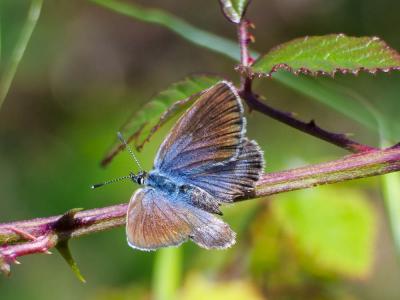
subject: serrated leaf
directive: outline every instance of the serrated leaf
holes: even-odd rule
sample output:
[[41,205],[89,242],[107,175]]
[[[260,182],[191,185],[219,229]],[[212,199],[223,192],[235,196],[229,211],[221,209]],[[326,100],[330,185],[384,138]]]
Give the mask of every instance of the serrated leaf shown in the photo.
[[[129,119],[119,131],[127,138],[128,143],[133,142],[136,149],[140,151],[146,142],[148,142],[154,133],[170,119],[187,108],[197,99],[195,95],[217,83],[222,78],[214,76],[197,75],[188,77],[181,81],[173,84],[163,91],[154,97],[137,112],[129,118]],[[115,140],[111,147],[105,156],[102,162],[103,166],[107,165],[123,148],[119,140]]]
[[240,23],[249,3],[250,3],[250,0],[219,0],[223,12],[227,19],[236,24]]
[[338,72],[344,74],[349,73],[356,74],[361,71],[365,71],[371,73],[375,73],[379,71],[386,72],[393,70],[400,70],[400,54],[390,47],[383,41],[376,37],[349,37],[342,34],[333,34],[332,35],[305,37],[293,40],[273,48],[270,52],[261,57],[250,67],[243,69],[246,72],[254,76],[270,76],[278,70],[284,69],[297,74],[301,73],[315,75],[333,75]]
[[351,277],[366,277],[372,269],[374,254],[374,245],[376,234],[376,217],[372,208],[363,194],[355,190],[325,187],[316,189],[300,191],[292,194],[283,195],[273,204],[272,209],[283,229],[292,239],[295,247],[306,268],[313,270],[318,273],[338,274]]
[[71,268],[73,272],[76,276],[81,282],[86,283],[85,279],[81,273],[78,266],[76,262],[73,258],[70,251],[68,243],[68,241],[63,241],[59,243],[58,243],[56,247],[56,248]]

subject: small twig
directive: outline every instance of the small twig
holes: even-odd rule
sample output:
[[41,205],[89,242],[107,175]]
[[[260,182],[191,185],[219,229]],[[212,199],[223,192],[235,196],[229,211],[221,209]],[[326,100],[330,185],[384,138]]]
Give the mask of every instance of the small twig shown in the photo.
[[[17,258],[24,255],[45,252],[59,243],[68,239],[107,230],[124,225],[126,216],[127,203],[113,206],[82,211],[72,210],[63,215],[31,220],[0,224],[0,267],[6,274],[10,263],[15,262]],[[237,201],[252,199],[285,192],[338,182],[395,172],[400,170],[400,147],[392,147],[384,150],[375,150],[347,156],[341,159],[325,163],[303,167],[286,171],[266,174],[257,182],[255,193]],[[31,237],[36,237],[33,241]]]
[[237,29],[238,31],[238,40],[240,48],[240,60],[242,65],[246,67],[251,65],[253,63],[253,59],[250,54],[248,50],[248,46],[250,42],[254,42],[254,36],[249,33],[248,31],[248,27],[253,26],[251,22],[245,19],[243,19],[238,25]]
[[[274,119],[290,126],[303,132],[323,140],[354,153],[376,150],[376,148],[356,142],[350,139],[344,134],[333,133],[322,128],[317,125],[314,120],[307,122],[302,121],[296,118],[290,113],[282,112],[269,106],[264,102],[261,101],[258,96],[253,93],[243,89],[240,94],[251,109],[258,111]],[[245,87],[250,83],[246,82]]]
[[47,234],[26,242],[13,245],[5,245],[0,248],[0,270],[7,275],[11,274],[10,273],[10,264],[14,263],[16,264],[20,264],[17,258],[25,255],[41,253],[50,254],[49,250],[57,245],[58,238],[56,234],[49,233]]

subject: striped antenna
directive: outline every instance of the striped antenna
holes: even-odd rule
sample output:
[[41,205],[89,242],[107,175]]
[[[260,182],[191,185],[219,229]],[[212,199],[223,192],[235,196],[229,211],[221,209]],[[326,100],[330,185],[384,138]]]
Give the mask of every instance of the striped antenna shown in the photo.
[[133,174],[131,173],[132,174],[128,175],[114,179],[106,181],[102,183],[98,183],[91,186],[92,189],[98,188],[103,186],[106,185],[118,182],[123,180],[130,179],[132,178]]
[[141,171],[143,171],[143,170],[137,158],[131,148],[123,137],[121,132],[117,132],[117,134],[118,138],[128,151],[131,155],[137,164]]

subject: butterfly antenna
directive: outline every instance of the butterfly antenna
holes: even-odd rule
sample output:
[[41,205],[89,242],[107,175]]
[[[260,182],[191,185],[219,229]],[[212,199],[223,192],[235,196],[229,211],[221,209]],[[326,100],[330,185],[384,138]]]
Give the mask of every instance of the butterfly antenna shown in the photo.
[[102,183],[98,183],[91,186],[92,189],[98,188],[103,186],[106,185],[118,182],[126,179],[130,179],[132,178],[132,174],[128,175],[114,179],[106,181]]
[[137,164],[141,171],[143,171],[143,170],[137,158],[131,148],[126,141],[122,135],[121,132],[117,132],[117,134],[118,138],[128,151],[131,155]]

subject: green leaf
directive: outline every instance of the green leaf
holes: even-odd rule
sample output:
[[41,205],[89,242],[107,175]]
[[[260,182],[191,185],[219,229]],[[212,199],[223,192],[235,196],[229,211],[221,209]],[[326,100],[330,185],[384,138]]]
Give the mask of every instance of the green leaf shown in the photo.
[[366,277],[372,269],[374,254],[374,244],[376,236],[376,217],[372,208],[363,194],[353,189],[327,187],[310,190],[305,190],[283,195],[272,206],[272,210],[283,229],[293,240],[293,244],[305,267],[317,273],[330,273],[343,275],[351,277]]
[[223,299],[236,300],[240,300],[244,299],[249,300],[259,300],[266,299],[263,295],[261,291],[259,291],[251,280],[246,278],[240,278],[228,280],[224,279],[212,280],[211,279],[196,273],[191,273],[188,277],[182,289],[180,299],[201,300],[205,299],[210,300],[218,300]]
[[63,241],[59,243],[58,243],[56,247],[56,248],[60,253],[67,263],[71,268],[73,272],[76,276],[81,282],[86,283],[85,279],[81,273],[78,266],[76,262],[73,258],[70,251],[68,243],[68,241]]
[[[381,177],[383,199],[384,199],[392,236],[395,244],[397,254],[397,258],[400,259],[400,171],[395,173],[387,174]],[[391,143],[384,138],[381,138],[381,147],[389,147]],[[388,126],[384,126],[382,130],[387,130]],[[400,147],[398,144],[396,147]]]
[[0,109],[4,102],[10,88],[18,67],[22,59],[30,39],[40,16],[41,11],[43,4],[43,0],[32,0],[31,3],[26,20],[14,49],[13,50],[10,60],[4,69],[0,77]]
[[[154,133],[170,119],[178,114],[187,108],[197,99],[196,94],[210,87],[222,79],[216,76],[197,75],[188,77],[181,81],[173,84],[163,91],[154,97],[137,112],[129,118],[129,119],[120,130],[127,139],[128,142],[133,142],[139,152],[147,141],[148,142]],[[122,149],[121,143],[117,140],[115,140],[102,162],[103,166],[108,164]]]
[[237,24],[241,21],[250,2],[250,0],[219,0],[220,3],[224,14],[228,20],[232,22]]
[[293,40],[273,48],[270,52],[256,60],[252,66],[245,69],[249,73],[254,76],[270,76],[279,69],[284,69],[297,74],[301,73],[315,75],[333,75],[338,72],[344,74],[349,73],[356,74],[362,71],[373,73],[380,71],[385,72],[393,70],[400,70],[400,54],[390,47],[383,41],[376,37],[349,37],[342,34],[332,34],[332,35],[305,37]]
[[162,10],[145,8],[131,2],[130,3],[126,3],[116,0],[90,0],[90,1],[107,8],[117,13],[128,16],[135,19],[150,23],[159,25],[167,28],[178,35],[196,45],[207,48],[231,58],[238,60],[240,59],[240,52],[237,43],[209,32],[202,30],[175,16]]
[[153,282],[154,300],[171,300],[176,299],[177,293],[181,278],[182,260],[182,247],[170,247],[158,250],[156,256],[154,265],[153,278]]

